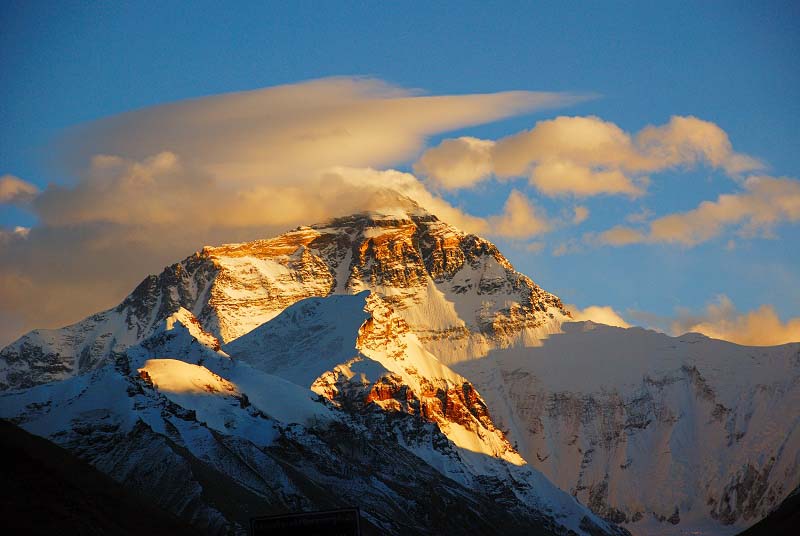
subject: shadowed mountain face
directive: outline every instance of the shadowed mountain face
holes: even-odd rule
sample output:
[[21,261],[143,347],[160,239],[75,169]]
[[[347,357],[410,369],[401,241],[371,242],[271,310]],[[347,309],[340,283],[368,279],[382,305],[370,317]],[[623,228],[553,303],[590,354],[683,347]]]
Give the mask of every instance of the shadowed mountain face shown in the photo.
[[482,533],[611,534],[622,530],[602,518],[624,524],[637,534],[661,534],[691,530],[730,535],[765,516],[797,484],[800,441],[795,408],[800,406],[800,345],[750,349],[694,335],[674,338],[648,331],[570,322],[560,300],[517,272],[490,242],[458,231],[406,200],[397,208],[356,215],[251,243],[209,247],[145,280],[119,306],[60,330],[35,330],[0,351],[0,415],[58,443],[123,484],[150,496],[186,521],[215,533],[244,526],[249,515],[360,505],[367,526],[381,533]]
[[800,523],[800,488],[797,488],[774,510],[766,517],[748,529],[739,534],[741,536],[790,536],[795,534]]
[[184,535],[197,534],[198,530],[165,511],[156,508],[152,501],[134,494],[111,478],[69,452],[6,421],[0,420],[0,471],[4,483],[0,508],[4,530],[7,534],[71,534],[102,535],[107,534],[130,535],[150,534],[157,535]]

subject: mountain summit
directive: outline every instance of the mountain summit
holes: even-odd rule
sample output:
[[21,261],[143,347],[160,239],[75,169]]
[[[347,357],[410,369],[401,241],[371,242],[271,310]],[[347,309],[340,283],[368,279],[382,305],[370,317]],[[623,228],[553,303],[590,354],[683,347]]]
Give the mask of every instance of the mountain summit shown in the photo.
[[209,533],[239,532],[253,515],[359,505],[369,533],[414,534],[469,532],[485,534],[625,534],[734,533],[765,517],[800,482],[800,430],[795,409],[800,406],[800,343],[771,348],[747,348],[693,334],[677,338],[638,328],[626,329],[572,321],[560,300],[517,271],[491,242],[449,226],[408,199],[394,194],[376,198],[371,210],[253,242],[208,247],[146,279],[116,307],[59,330],[34,330],[0,351],[0,416],[63,446],[107,474]]
[[34,330],[0,351],[0,357],[7,365],[0,370],[0,387],[26,387],[83,373],[102,365],[110,353],[119,352],[151,335],[166,318],[182,309],[192,312],[204,331],[224,345],[280,314],[287,306],[303,298],[373,291],[403,319],[431,352],[447,364],[482,356],[494,348],[535,341],[548,333],[557,332],[561,321],[569,319],[560,300],[517,272],[492,243],[461,231],[437,219],[406,197],[399,208],[383,208],[308,227],[301,227],[274,238],[202,249],[188,258],[144,279],[120,305],[61,330]]

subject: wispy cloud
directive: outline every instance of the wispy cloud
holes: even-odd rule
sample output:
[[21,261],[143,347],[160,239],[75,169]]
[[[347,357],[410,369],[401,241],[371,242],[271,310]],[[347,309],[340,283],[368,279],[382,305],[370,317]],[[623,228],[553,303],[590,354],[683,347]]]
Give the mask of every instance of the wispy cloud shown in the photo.
[[412,158],[421,148],[427,136],[466,126],[480,124],[539,109],[566,105],[581,98],[575,95],[524,91],[448,96],[426,96],[373,79],[339,77],[178,102],[127,113],[77,128],[68,134],[63,147],[64,154],[81,169],[86,161],[98,154],[108,154],[139,161],[164,151],[170,151],[225,183],[246,182],[261,184],[266,180],[288,183],[306,179],[320,170],[333,166],[364,167],[386,167]]
[[573,207],[573,213],[572,224],[578,225],[582,223],[588,219],[590,212],[587,207],[578,205],[578,206]]

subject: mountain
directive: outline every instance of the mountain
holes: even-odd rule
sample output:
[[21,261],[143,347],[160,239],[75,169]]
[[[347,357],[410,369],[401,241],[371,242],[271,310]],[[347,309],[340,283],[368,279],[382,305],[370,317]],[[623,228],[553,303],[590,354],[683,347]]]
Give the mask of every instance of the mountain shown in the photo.
[[726,535],[757,522],[797,486],[800,449],[797,436],[799,345],[752,349],[690,335],[677,339],[639,329],[625,330],[587,323],[572,323],[560,300],[517,272],[492,243],[447,225],[405,198],[393,198],[383,208],[292,231],[271,239],[207,248],[143,281],[119,306],[59,330],[34,330],[0,351],[0,415],[71,450],[120,482],[153,495],[165,507],[198,526],[215,532],[242,525],[255,513],[361,505],[369,528],[388,533],[444,533],[468,529],[480,533],[598,533],[620,533],[617,522],[640,534],[693,530]]
[[741,536],[789,536],[794,534],[800,524],[800,488],[797,488],[774,510],[766,517],[745,531],[739,534]]
[[534,344],[545,334],[558,331],[559,321],[568,318],[560,300],[515,270],[493,244],[476,236],[466,234],[442,222],[406,198],[392,200],[389,208],[365,214],[359,214],[311,227],[301,227],[276,238],[207,248],[165,269],[160,275],[147,277],[120,305],[59,330],[34,330],[0,351],[0,388],[18,388],[66,378],[101,367],[109,353],[121,351],[151,335],[161,321],[182,308],[194,314],[204,331],[224,345],[280,314],[287,306],[303,298],[372,290],[390,304],[432,353],[446,364],[485,355],[490,349],[519,343]]
[[144,498],[133,494],[109,477],[65,450],[44,439],[33,435],[5,421],[0,421],[0,470],[4,482],[15,484],[2,486],[0,508],[5,533],[35,535],[64,534],[113,534],[125,536],[145,533],[155,535],[189,535],[197,533],[167,513],[156,508]]
[[773,347],[745,347],[691,333],[676,338],[641,328],[625,329],[586,322],[563,324],[563,333],[550,336],[540,347],[502,349],[491,352],[486,358],[457,365],[457,370],[470,379],[485,397],[497,425],[506,429],[521,455],[561,488],[570,492],[599,515],[628,527],[634,534],[682,534],[689,529],[701,534],[734,534],[766,516],[800,481],[800,343]]
[[483,401],[471,385],[426,351],[400,318],[378,298],[363,294],[310,298],[291,305],[276,318],[225,347],[221,350],[184,308],[163,321],[151,337],[110,358],[108,364],[68,379],[2,393],[2,415],[35,434],[46,436],[135,491],[148,496],[199,529],[215,533],[243,530],[248,518],[258,514],[359,505],[370,533],[408,534],[451,533],[469,529],[489,535],[499,526],[511,534],[621,534],[625,533],[597,517],[526,464],[491,421]]

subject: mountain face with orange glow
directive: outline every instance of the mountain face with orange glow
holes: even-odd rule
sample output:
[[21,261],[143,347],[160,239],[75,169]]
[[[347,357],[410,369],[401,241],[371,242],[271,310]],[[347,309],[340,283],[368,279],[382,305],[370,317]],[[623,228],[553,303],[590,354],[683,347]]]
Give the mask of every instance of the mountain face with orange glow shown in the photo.
[[545,334],[557,331],[561,320],[569,319],[560,300],[514,269],[492,243],[443,223],[407,198],[400,198],[401,206],[339,219],[323,225],[299,228],[278,237],[249,243],[205,248],[192,256],[165,269],[160,275],[147,277],[120,305],[62,330],[36,330],[8,346],[0,354],[6,365],[0,372],[0,387],[25,387],[89,371],[103,363],[109,353],[122,351],[149,336],[161,321],[182,308],[192,312],[204,330],[223,344],[246,334],[300,299],[372,290],[400,316],[438,358],[448,364],[483,356],[491,349],[537,340]]
[[449,226],[404,197],[389,206],[249,243],[207,248],[143,281],[120,305],[60,330],[34,330],[0,351],[0,415],[64,447],[203,530],[217,533],[246,526],[247,518],[259,514],[358,505],[370,530],[382,533],[476,533],[619,534],[660,534],[698,529],[710,534],[732,534],[766,516],[800,481],[800,433],[793,408],[800,407],[800,344],[755,350],[691,334],[676,339],[650,331],[572,322],[559,299],[516,271],[492,243]]

